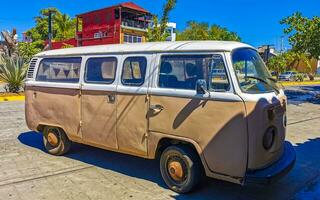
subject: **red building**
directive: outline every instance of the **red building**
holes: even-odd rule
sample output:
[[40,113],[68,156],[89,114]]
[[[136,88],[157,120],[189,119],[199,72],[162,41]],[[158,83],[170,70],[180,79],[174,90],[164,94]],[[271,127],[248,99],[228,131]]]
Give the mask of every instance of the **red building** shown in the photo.
[[131,2],[121,3],[121,4],[97,10],[77,15],[77,20],[76,33],[75,37],[68,40],[58,42],[52,41],[52,48],[55,49],[67,47],[72,46],[85,46],[106,44],[125,43],[133,43],[144,42],[146,39],[147,29],[151,18],[151,14],[146,10],[139,6]]

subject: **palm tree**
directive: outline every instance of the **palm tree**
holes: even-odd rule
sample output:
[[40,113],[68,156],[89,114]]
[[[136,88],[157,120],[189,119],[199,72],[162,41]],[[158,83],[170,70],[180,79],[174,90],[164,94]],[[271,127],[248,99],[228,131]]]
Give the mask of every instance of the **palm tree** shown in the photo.
[[149,28],[148,33],[148,41],[165,41],[167,37],[168,36],[166,32],[167,24],[169,20],[169,13],[172,11],[176,4],[177,0],[167,0],[163,7],[163,13],[159,23],[159,20],[157,15],[155,15],[153,17],[153,24],[154,24],[152,28]]
[[54,21],[56,29],[56,34],[55,38],[59,40],[69,39],[70,38],[74,37],[75,32],[75,28],[76,24],[74,19],[71,19],[69,15],[65,14],[57,13],[54,17]]
[[23,85],[25,78],[27,70],[27,66],[22,57],[10,57],[2,55],[0,58],[0,81],[1,81],[8,84],[4,87],[7,92],[11,92],[15,93],[19,92]]

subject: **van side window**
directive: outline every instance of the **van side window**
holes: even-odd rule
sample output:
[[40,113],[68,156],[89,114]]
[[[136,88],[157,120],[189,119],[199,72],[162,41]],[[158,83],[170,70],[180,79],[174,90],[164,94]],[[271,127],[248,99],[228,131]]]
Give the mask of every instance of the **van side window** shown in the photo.
[[124,61],[122,75],[121,80],[123,85],[134,86],[141,86],[144,82],[146,70],[147,61],[145,57],[129,57]]
[[209,87],[211,91],[228,91],[230,88],[230,86],[225,66],[224,61],[221,55],[213,55],[212,58],[212,60],[210,68],[211,69],[209,75]]
[[162,56],[161,61],[159,79],[159,87],[164,88],[184,89],[195,90],[196,82],[199,79],[204,79],[206,72],[206,66],[208,68],[211,55],[169,55],[167,56]]
[[81,63],[82,58],[43,58],[40,63],[36,78],[37,81],[52,82],[73,83],[77,83],[79,82],[79,78]]
[[114,57],[104,57],[102,58],[98,57],[100,58],[89,58],[86,65],[85,76],[85,82],[90,83],[95,83],[110,84],[114,82],[117,63],[117,59]]
[[161,61],[159,79],[159,87],[164,88],[195,90],[197,80],[201,79],[205,79],[207,82],[211,91],[228,90],[229,86],[228,82],[226,83],[220,83],[220,79],[227,79],[226,72],[224,66],[222,56],[218,57],[210,55],[165,55],[167,56],[162,56]]

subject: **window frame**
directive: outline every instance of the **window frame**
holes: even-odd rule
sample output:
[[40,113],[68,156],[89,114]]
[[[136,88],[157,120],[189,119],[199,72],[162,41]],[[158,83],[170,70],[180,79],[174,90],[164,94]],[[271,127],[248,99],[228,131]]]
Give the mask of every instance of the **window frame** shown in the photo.
[[[123,86],[134,87],[138,87],[142,86],[145,82],[145,79],[147,74],[148,60],[146,56],[130,56],[126,57],[123,61],[122,64],[121,68],[122,67],[121,75],[120,77],[121,83]],[[143,82],[142,82],[139,84],[127,84],[123,82],[124,66],[125,62],[129,59],[131,58],[143,58],[145,61],[145,67],[144,71]]]
[[[117,75],[116,77],[117,73],[118,65],[119,61],[118,63],[118,58],[114,56],[107,56],[103,57],[88,57],[86,60],[85,66],[84,69],[84,74],[83,79],[84,83],[92,84],[109,85],[113,84],[115,82]],[[95,81],[97,82],[91,81],[87,81],[87,74],[88,64],[91,59],[104,59],[107,58],[114,58],[116,62],[116,63],[114,71],[114,76],[112,82],[108,83],[110,82]]]
[[124,33],[123,38],[124,43],[126,44],[130,44],[141,43],[143,42],[142,37],[143,36],[137,35],[126,33]]
[[[224,57],[224,55],[218,53],[215,53],[211,54],[212,57],[218,55],[221,57],[224,67],[224,69],[226,77],[228,84],[228,88],[225,90],[224,91],[220,90],[214,90],[210,85],[210,88],[208,88],[209,92],[228,92],[230,91],[232,86],[230,85],[232,85],[231,78],[228,72],[227,62],[226,61]],[[209,78],[209,73],[208,76],[207,81],[210,78],[212,78],[212,74]],[[208,83],[207,83],[208,85],[210,84]],[[220,68],[219,70],[221,70]]]
[[128,42],[129,40],[129,36],[126,34],[124,34],[123,39],[124,43],[130,43]]
[[[214,52],[187,52],[175,53],[171,53],[169,52],[160,54],[157,67],[157,71],[155,83],[154,83],[157,89],[158,88],[164,90],[170,90],[189,91],[196,91],[195,89],[177,88],[170,88],[160,87],[160,70],[162,62],[163,57],[170,56],[205,56],[207,55],[211,57],[211,58],[216,55],[219,55],[221,58],[224,64],[224,67],[229,86],[227,90],[224,91],[214,90],[212,88],[208,88],[208,92],[221,93],[232,92],[232,88],[233,86],[231,76],[229,70],[227,61],[223,52],[216,52],[212,51]],[[208,82],[209,78],[209,77],[210,76],[206,77],[206,81]],[[209,86],[209,83],[207,83],[207,86]]]
[[[270,93],[274,93],[274,89],[273,91],[264,91],[258,92],[246,91],[242,88],[238,77],[236,73],[236,71],[234,67],[233,55],[236,51],[243,50],[252,50],[258,53],[256,49],[248,47],[239,47],[241,48],[236,48],[231,51],[229,57],[230,61],[230,65],[232,69],[234,72],[234,83],[236,83],[239,91],[237,91],[244,94],[257,95],[266,94]],[[269,69],[267,67],[267,69],[269,72],[270,73]]]
[[[82,76],[81,74],[81,70],[83,61],[83,57],[81,56],[75,56],[71,57],[47,57],[41,58],[38,65],[37,66],[37,72],[36,72],[34,80],[37,82],[48,83],[52,83],[57,84],[55,83],[62,84],[79,84],[81,81]],[[79,64],[80,64],[78,73],[79,73],[78,81],[77,82],[73,82],[57,81],[50,81],[38,80],[38,76],[41,66],[41,65],[45,60],[49,60],[51,59],[78,59],[80,60]]]
[[94,35],[94,39],[98,39],[102,38],[102,32],[95,32]]

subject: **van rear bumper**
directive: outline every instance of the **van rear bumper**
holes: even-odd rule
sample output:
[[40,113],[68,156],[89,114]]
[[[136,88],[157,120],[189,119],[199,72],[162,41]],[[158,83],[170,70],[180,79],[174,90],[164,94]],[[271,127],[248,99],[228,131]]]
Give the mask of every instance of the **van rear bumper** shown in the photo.
[[275,181],[286,175],[292,168],[294,165],[296,158],[296,154],[294,149],[291,143],[286,141],[284,145],[284,150],[283,154],[280,159],[270,166],[266,168],[258,170],[248,171],[246,175],[246,183],[267,184]]

